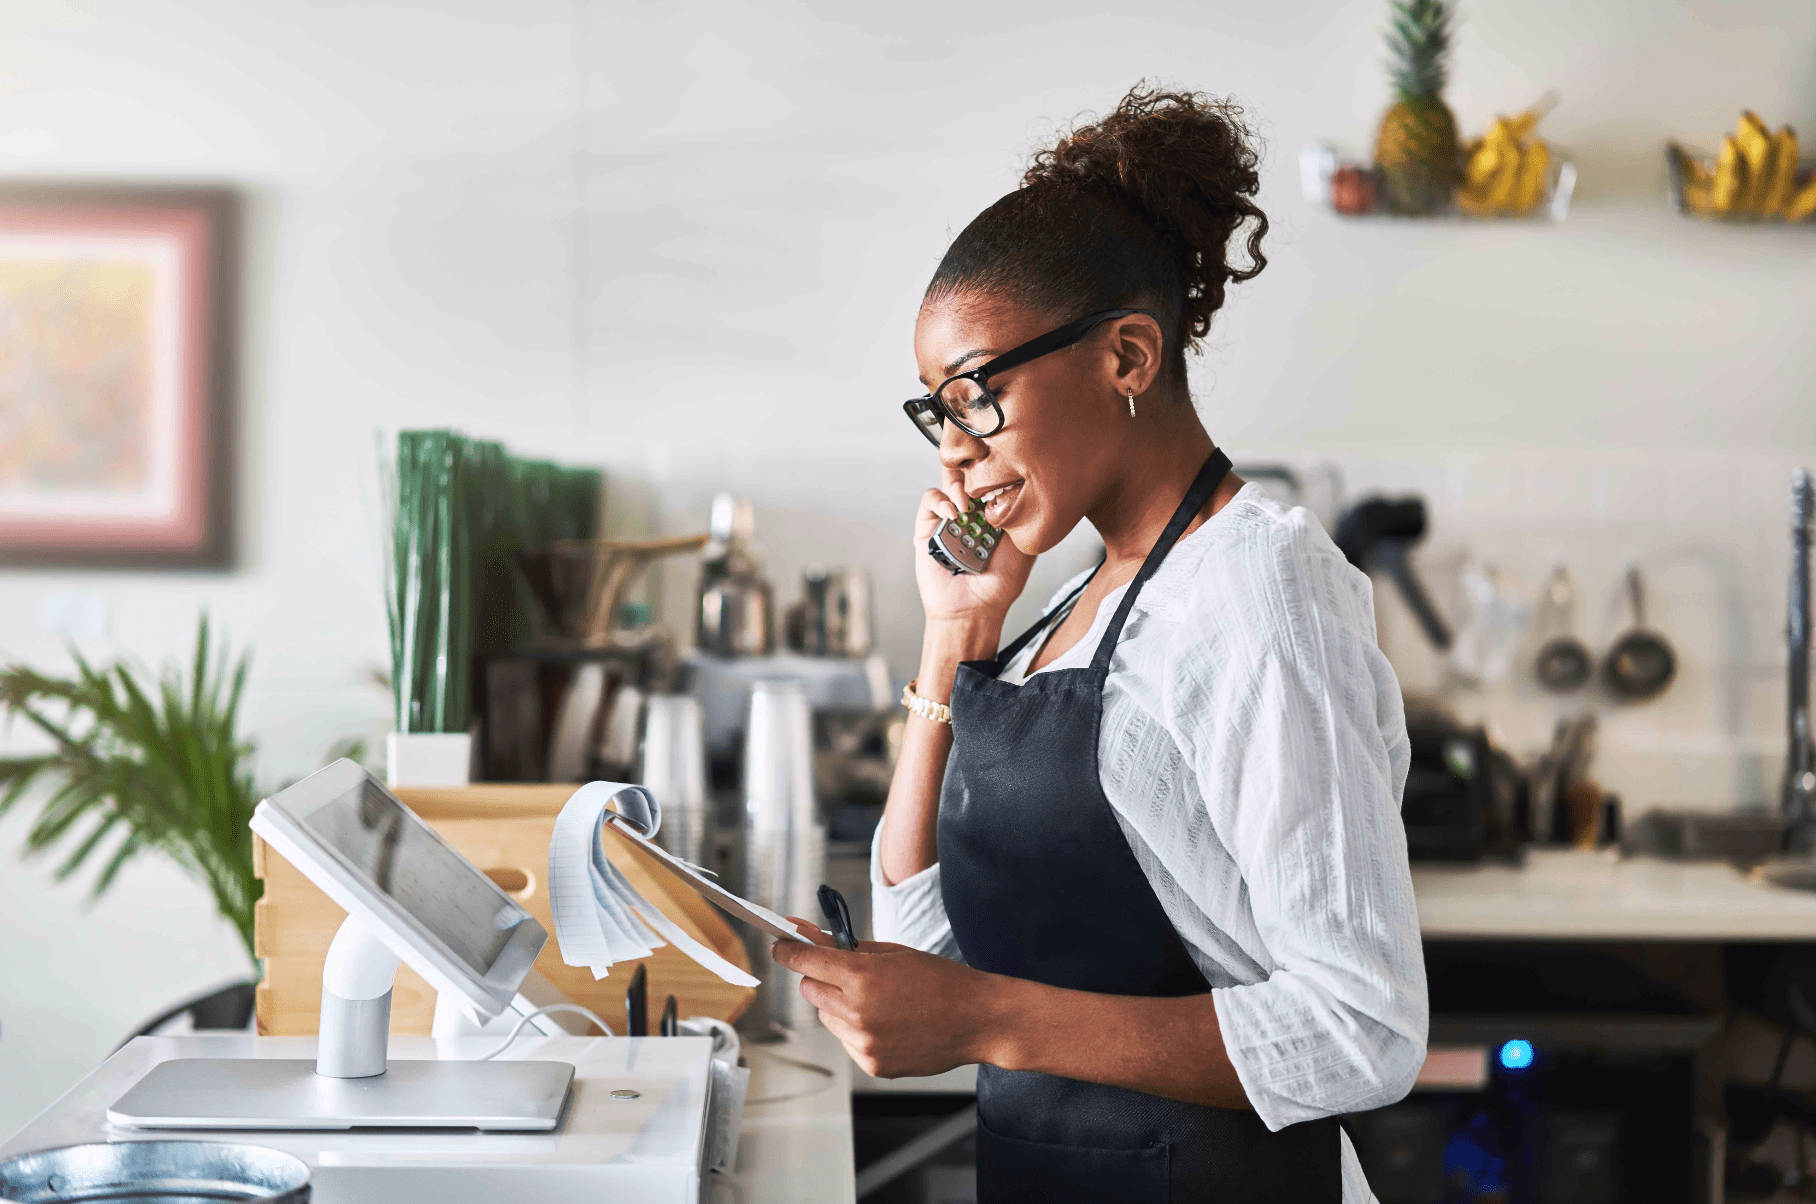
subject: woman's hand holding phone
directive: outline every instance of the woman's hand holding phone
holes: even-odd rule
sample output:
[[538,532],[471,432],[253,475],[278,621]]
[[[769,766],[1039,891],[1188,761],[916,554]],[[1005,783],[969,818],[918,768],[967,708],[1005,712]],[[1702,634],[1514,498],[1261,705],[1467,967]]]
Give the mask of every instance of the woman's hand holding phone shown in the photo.
[[956,478],[948,478],[943,486],[925,491],[915,521],[916,577],[928,625],[952,621],[981,624],[999,629],[1008,609],[1025,587],[1035,558],[1021,552],[1007,536],[999,539],[984,573],[954,573],[926,552],[928,542],[946,521],[958,521],[973,505]]

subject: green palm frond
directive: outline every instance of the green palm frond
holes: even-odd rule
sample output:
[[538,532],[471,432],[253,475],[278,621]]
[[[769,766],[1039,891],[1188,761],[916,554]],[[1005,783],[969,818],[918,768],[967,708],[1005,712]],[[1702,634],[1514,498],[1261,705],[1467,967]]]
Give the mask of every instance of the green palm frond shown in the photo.
[[162,852],[207,886],[221,914],[234,924],[251,956],[253,907],[263,886],[252,874],[252,836],[247,824],[258,799],[248,764],[254,749],[237,732],[238,711],[249,667],[249,655],[233,660],[227,647],[215,651],[206,614],[200,618],[188,675],[173,666],[155,679],[123,662],[98,667],[76,653],[71,677],[54,677],[20,664],[0,668],[0,712],[29,724],[54,745],[43,754],[0,758],[0,817],[21,804],[41,780],[53,786],[26,831],[23,855],[34,857],[67,847],[54,872],[65,880],[100,859],[90,897],[103,895],[127,863],[147,852]]

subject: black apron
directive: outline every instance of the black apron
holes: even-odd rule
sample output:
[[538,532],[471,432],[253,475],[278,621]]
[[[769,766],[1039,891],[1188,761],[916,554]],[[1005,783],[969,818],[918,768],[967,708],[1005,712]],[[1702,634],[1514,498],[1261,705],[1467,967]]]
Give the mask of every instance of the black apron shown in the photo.
[[[1143,874],[1099,784],[1098,740],[1105,680],[1120,633],[1139,592],[1230,469],[1219,450],[1206,463],[1121,601],[1089,667],[1042,672],[1016,687],[997,680],[998,673],[1048,621],[1044,619],[992,660],[960,665],[950,701],[954,741],[941,794],[937,844],[944,903],[965,962],[977,969],[1088,992],[1155,997],[1203,994],[1210,990]],[[983,1065],[978,1074],[978,1197],[981,1204],[1159,1204],[1163,1202],[1340,1204],[1339,1130],[1334,1118],[1303,1122],[1273,1134],[1254,1113],[1186,1103],[1128,1089]],[[1116,1041],[1119,1033],[1080,1031],[1071,1036],[1083,1042]]]

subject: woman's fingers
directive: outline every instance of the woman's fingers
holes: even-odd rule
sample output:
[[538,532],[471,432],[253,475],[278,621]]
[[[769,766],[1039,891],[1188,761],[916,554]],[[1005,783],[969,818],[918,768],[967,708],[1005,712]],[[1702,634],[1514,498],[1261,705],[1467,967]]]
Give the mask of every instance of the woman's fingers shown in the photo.
[[925,526],[925,533],[930,533],[940,522],[956,519],[960,512],[955,506],[950,496],[942,489],[932,488],[925,491],[917,521]]
[[813,922],[798,916],[789,915],[786,918],[795,924],[802,935],[806,937],[815,944],[824,947],[836,947],[836,943],[833,938],[822,930]]
[[803,978],[799,989],[802,997],[824,1015],[830,1014],[844,1019],[846,1015],[846,1001],[839,989],[824,982],[811,978]]
[[941,490],[956,508],[957,514],[950,516],[956,518],[958,514],[963,514],[971,508],[971,499],[966,493],[961,482],[955,474],[947,473],[943,480]]
[[772,956],[776,962],[791,971],[841,988],[854,982],[859,954],[790,941],[778,941],[772,948]]
[[819,1016],[824,1027],[838,1039],[853,1059],[861,1061],[865,1055],[861,1052],[867,1048],[869,1043],[868,1038],[835,1013],[821,1010]]

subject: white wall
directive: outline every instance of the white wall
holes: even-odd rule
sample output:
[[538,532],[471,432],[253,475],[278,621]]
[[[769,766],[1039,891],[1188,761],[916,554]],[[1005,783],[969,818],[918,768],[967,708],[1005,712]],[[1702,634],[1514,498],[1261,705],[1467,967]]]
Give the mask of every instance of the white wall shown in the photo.
[[[1425,490],[1434,507],[1433,572],[1474,550],[1535,589],[1554,553],[1568,553],[1591,599],[1584,634],[1605,638],[1620,561],[1636,553],[1655,571],[1656,618],[1683,650],[1684,677],[1664,701],[1610,719],[1600,770],[1635,805],[1763,801],[1776,771],[1785,470],[1816,455],[1815,237],[1807,230],[1705,228],[1664,212],[1659,145],[1670,134],[1710,144],[1742,107],[1816,131],[1816,10],[1803,1],[1465,0],[1451,100],[1469,130],[1555,87],[1564,99],[1542,131],[1580,161],[1579,202],[1567,226],[1347,223],[1308,209],[1296,194],[1296,151],[1324,137],[1363,151],[1384,98],[1379,4],[1160,2],[1117,11],[1072,0],[848,5],[427,0],[391,4],[21,0],[0,16],[0,172],[27,177],[232,180],[248,193],[240,568],[230,574],[8,573],[0,577],[0,653],[55,665],[61,644],[42,625],[47,599],[73,589],[106,599],[114,648],[156,662],[186,644],[199,605],[257,648],[249,715],[267,781],[306,772],[339,736],[383,730],[387,700],[364,677],[385,655],[370,474],[373,429],[447,424],[612,471],[618,530],[697,528],[716,489],[753,495],[783,596],[809,560],[859,562],[877,577],[885,650],[905,673],[918,639],[905,519],[933,463],[896,408],[914,387],[908,335],[919,292],[949,235],[1014,182],[1020,161],[1061,123],[1146,75],[1241,97],[1268,141],[1269,270],[1235,293],[1193,382],[1212,433],[1240,458],[1336,459],[1356,489]],[[0,874],[0,1133],[16,1127],[147,1010],[236,970],[242,958],[197,889],[150,865],[86,914],[34,864]],[[1551,706],[1517,683],[1458,705],[1487,712],[1522,748],[1543,734]],[[1383,637],[1414,686],[1432,671],[1393,602],[1383,601]],[[1082,538],[1043,569],[1035,594],[1086,555]]]

